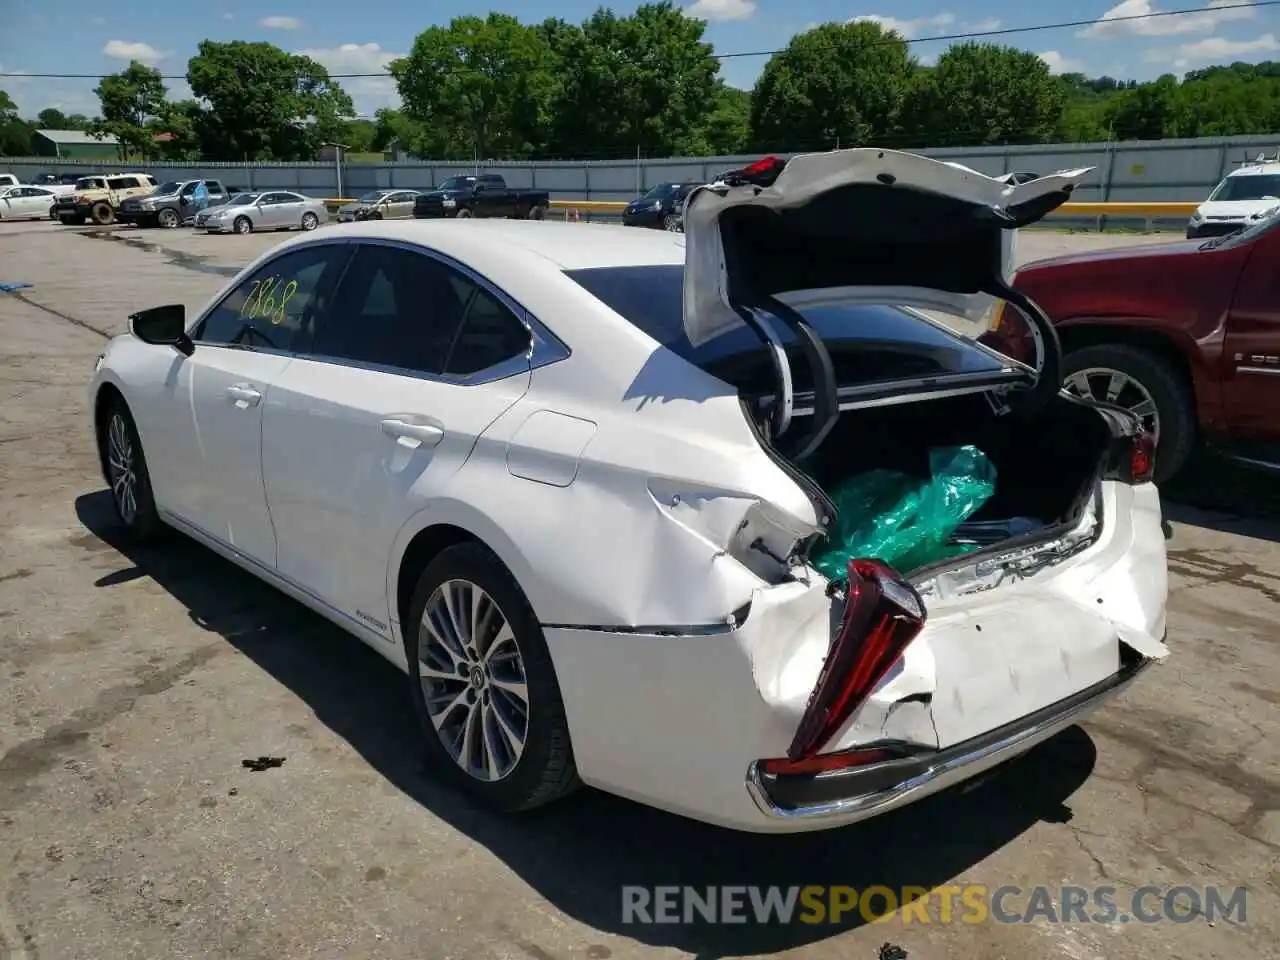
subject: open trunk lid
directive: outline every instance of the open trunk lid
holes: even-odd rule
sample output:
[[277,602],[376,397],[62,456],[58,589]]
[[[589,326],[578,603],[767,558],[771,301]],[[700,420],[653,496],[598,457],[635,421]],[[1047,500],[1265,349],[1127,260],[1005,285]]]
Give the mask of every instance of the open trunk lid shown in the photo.
[[[859,148],[780,159],[768,158],[691,192],[684,212],[686,259],[684,282],[684,323],[689,340],[696,346],[747,322],[741,309],[777,301],[793,307],[830,302],[887,304],[943,312],[961,321],[956,330],[975,339],[988,330],[997,303],[1008,294],[1008,279],[1013,270],[1014,229],[1037,221],[1062,204],[1092,168],[1064,171],[1016,186],[951,163],[889,150]],[[1043,349],[1036,370],[1046,366]]]

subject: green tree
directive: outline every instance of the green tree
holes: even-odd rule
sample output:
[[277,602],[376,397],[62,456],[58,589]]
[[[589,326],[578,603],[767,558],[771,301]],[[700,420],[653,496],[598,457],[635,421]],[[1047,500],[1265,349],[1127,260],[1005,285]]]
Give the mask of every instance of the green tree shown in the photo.
[[1175,126],[1178,110],[1179,90],[1177,78],[1167,73],[1156,80],[1122,92],[1107,105],[1106,118],[1115,139],[1124,140],[1147,139],[1159,139],[1170,135]]
[[750,131],[751,93],[717,81],[713,101],[714,105],[704,125],[703,134],[707,153],[711,155],[732,155],[741,153],[748,148]]
[[373,145],[377,130],[375,121],[364,119],[356,119],[347,122],[344,131],[340,136],[340,141],[353,153],[367,153],[376,150]]
[[354,109],[351,99],[320,64],[306,56],[291,54],[266,42],[220,42],[204,40],[188,63],[187,80],[196,97],[208,103],[198,125],[206,160],[313,160],[323,142],[339,140]]
[[1051,75],[1045,62],[1033,53],[995,44],[969,42],[953,45],[941,55],[935,67],[912,88],[905,111],[904,126],[915,140],[925,139],[933,146],[1050,143],[1061,130],[1068,91],[1061,80]]
[[162,81],[160,72],[137,61],[131,61],[127,67],[118,73],[104,77],[95,89],[101,105],[101,117],[90,126],[93,133],[114,135],[118,140],[124,153],[148,158],[155,153],[154,136],[158,132],[157,123],[165,107],[167,90]]
[[416,148],[439,158],[523,158],[537,155],[546,139],[556,85],[555,59],[541,32],[506,14],[491,13],[485,18],[467,16],[454,18],[448,26],[432,26],[418,35],[409,54],[389,65],[402,100],[404,116],[419,125],[421,139]]
[[807,150],[866,144],[892,144],[898,130],[900,114],[916,68],[902,36],[869,21],[843,24],[828,23],[793,37],[785,49],[769,59],[752,93],[750,124],[752,143],[757,150]]
[[46,108],[37,115],[37,123],[41,129],[72,130],[84,131],[89,129],[91,122],[87,117],[79,114],[68,115],[55,108]]
[[378,151],[385,151],[394,147],[411,155],[419,157],[426,157],[428,152],[424,146],[425,134],[419,124],[405,115],[402,111],[389,108],[382,108],[375,113],[375,128],[371,148]]
[[0,90],[0,156],[31,156],[34,152],[32,141],[34,130],[33,126],[20,118],[17,106],[5,91]]
[[682,10],[665,1],[640,5],[631,16],[620,17],[607,8],[598,10],[578,28],[541,26],[557,56],[562,81],[557,102],[551,151],[559,156],[606,157],[690,155],[706,150],[708,121],[717,108],[719,63],[710,44],[704,41],[705,22],[685,16]]

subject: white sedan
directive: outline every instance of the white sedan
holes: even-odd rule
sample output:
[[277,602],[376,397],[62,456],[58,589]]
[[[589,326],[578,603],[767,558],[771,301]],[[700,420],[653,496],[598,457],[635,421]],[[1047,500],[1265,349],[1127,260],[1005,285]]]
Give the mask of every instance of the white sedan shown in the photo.
[[0,187],[0,220],[32,219],[50,219],[56,197],[53,191],[40,187],[25,185]]
[[[427,751],[439,771],[487,803],[511,812],[550,802],[584,783],[677,813],[743,830],[785,832],[837,826],[887,811],[984,772],[1075,722],[1162,658],[1168,569],[1149,439],[1129,414],[1061,393],[1059,344],[1046,317],[1005,285],[1013,231],[1062,203],[1086,170],[1011,185],[918,156],[862,149],[763,162],[691,194],[684,235],[611,226],[497,220],[372,222],[290,240],[258,258],[193,318],[176,305],[141,312],[106,348],[91,379],[90,403],[104,471],[122,524],[139,539],[175,527],[345,628],[407,672]],[[834,490],[878,468],[917,472],[933,448],[977,446],[995,467],[995,492],[938,560],[893,568],[880,552],[819,569],[839,530],[875,515],[836,517]],[[996,302],[995,293],[1027,312],[1038,348],[1036,367],[1020,365],[975,342]],[[952,328],[933,322],[923,310],[949,313]]]

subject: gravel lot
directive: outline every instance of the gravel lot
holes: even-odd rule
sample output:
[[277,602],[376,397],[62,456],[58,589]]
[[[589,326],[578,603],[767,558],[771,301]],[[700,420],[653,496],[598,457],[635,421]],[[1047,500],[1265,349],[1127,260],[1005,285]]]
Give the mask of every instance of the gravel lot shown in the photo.
[[[34,288],[0,296],[0,787],[0,956],[70,960],[182,958],[583,958],[785,956],[873,960],[886,940],[919,958],[1229,958],[1276,957],[1280,918],[1280,551],[1274,482],[1203,462],[1166,499],[1173,580],[1168,640],[1174,655],[1083,728],[1073,728],[967,794],[938,797],[860,828],[794,838],[736,836],[590,792],[539,814],[508,820],[479,812],[437,785],[422,767],[405,679],[360,643],[189,541],[140,552],[119,539],[96,467],[83,390],[104,336],[121,331],[129,311],[173,301],[197,308],[241,265],[282,236],[208,237],[185,231],[78,231],[46,223],[0,224],[0,281],[33,283]],[[1249,886],[1247,922],[1135,924],[922,924],[893,917],[881,923],[761,928],[623,924],[620,886],[674,884],[1005,885],[1114,885],[1120,901],[1143,884]],[[1150,238],[1030,233],[1021,246],[1026,257]],[[288,758],[282,767],[254,774],[240,762],[263,754]]]

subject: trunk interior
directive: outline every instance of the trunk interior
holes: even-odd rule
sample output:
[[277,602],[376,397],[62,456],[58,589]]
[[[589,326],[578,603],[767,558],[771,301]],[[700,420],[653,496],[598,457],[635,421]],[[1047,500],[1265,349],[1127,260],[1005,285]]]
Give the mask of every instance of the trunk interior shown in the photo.
[[1033,418],[997,414],[982,392],[973,394],[844,411],[818,449],[797,466],[830,496],[851,478],[876,470],[890,470],[926,483],[931,477],[930,450],[971,445],[981,451],[995,468],[994,492],[957,530],[951,542],[962,541],[980,547],[1074,519],[1114,439],[1107,421],[1093,409],[1058,396]]

